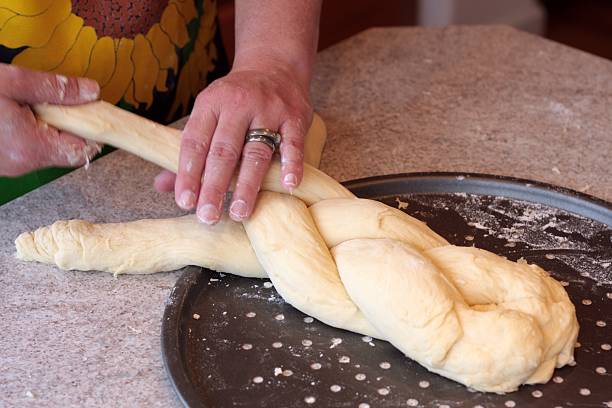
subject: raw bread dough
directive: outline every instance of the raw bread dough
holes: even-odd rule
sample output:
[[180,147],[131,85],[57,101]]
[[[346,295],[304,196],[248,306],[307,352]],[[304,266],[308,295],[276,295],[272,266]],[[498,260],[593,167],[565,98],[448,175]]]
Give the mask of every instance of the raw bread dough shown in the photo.
[[[50,226],[22,234],[16,240],[17,254],[21,259],[53,263],[65,269],[100,270],[116,273],[151,273],[191,264],[251,277],[268,276],[284,299],[298,309],[330,325],[387,340],[404,353],[430,370],[479,390],[500,393],[516,390],[520,384],[543,383],[550,379],[554,369],[572,362],[578,327],[574,307],[562,286],[539,267],[522,262],[512,262],[484,250],[450,245],[423,223],[398,210],[374,201],[358,199],[338,183],[313,167],[306,165],[304,180],[293,196],[281,194],[279,164],[275,163],[267,177],[252,217],[241,225],[225,218],[214,227],[198,224],[193,216],[162,220],[142,220],[129,223],[93,225],[84,221],[60,221]],[[172,154],[153,151],[146,157],[173,170],[179,150],[174,145]],[[91,134],[102,134],[96,124],[89,123]]]
[[349,295],[370,322],[394,345],[408,356],[424,365],[430,370],[480,390],[501,392],[513,390],[523,383],[543,383],[550,379],[555,366],[560,367],[573,360],[573,350],[578,330],[574,308],[562,286],[538,266],[512,262],[486,251],[470,247],[442,246],[420,252],[404,242],[386,239],[354,239],[342,243],[331,249],[342,280]]
[[[109,144],[132,153],[142,158],[176,173],[178,168],[178,152],[180,147],[181,131],[143,118],[103,101],[71,106],[43,104],[35,105],[33,108],[39,119],[56,127],[79,135],[90,140],[103,144]],[[312,122],[305,142],[304,161],[314,167],[319,167],[322,152],[326,139],[326,128],[324,122],[318,114],[314,113]]]
[[213,227],[199,224],[193,216],[162,220],[142,220],[129,223],[93,225],[84,221],[62,221],[19,236],[16,242],[18,255],[22,259],[53,263],[64,269],[99,270],[117,273],[149,273],[174,269],[190,264],[250,277],[269,277],[282,297],[295,307],[327,324],[389,341],[408,356],[432,371],[482,391],[508,392],[525,383],[546,383],[555,369],[573,361],[573,349],[578,332],[575,310],[562,286],[538,266],[512,262],[484,250],[452,246],[420,222],[402,212],[375,201],[353,198],[338,198],[323,200],[309,208],[299,198],[272,192],[261,192],[253,215],[243,226],[226,218]]
[[95,270],[119,274],[146,274],[179,269],[188,265],[208,266],[212,269],[226,271],[247,277],[266,277],[265,273],[258,262],[240,223],[229,222],[226,216],[215,226],[206,226],[198,222],[193,214],[182,217],[169,219],[141,220],[124,223],[96,224],[81,220],[59,221],[47,227],[40,228],[35,231],[21,234],[16,241],[17,255],[20,259],[54,264],[65,270]]
[[[257,258],[284,299],[297,308],[330,325],[388,340],[401,351],[430,370],[482,391],[505,392],[515,390],[520,384],[546,382],[551,378],[554,369],[573,361],[573,349],[578,331],[575,309],[562,286],[539,267],[510,261],[483,250],[452,246],[431,231],[420,233],[426,226],[400,211],[387,207],[389,215],[376,218],[380,205],[369,200],[347,199],[325,200],[310,207],[310,212],[297,198],[270,192],[262,192],[253,217],[243,223]],[[329,233],[332,229],[317,227],[333,217],[335,225],[345,226],[341,234]],[[371,225],[381,224],[381,231],[376,233]],[[325,247],[331,247],[332,260]],[[383,237],[386,228],[391,238]]]

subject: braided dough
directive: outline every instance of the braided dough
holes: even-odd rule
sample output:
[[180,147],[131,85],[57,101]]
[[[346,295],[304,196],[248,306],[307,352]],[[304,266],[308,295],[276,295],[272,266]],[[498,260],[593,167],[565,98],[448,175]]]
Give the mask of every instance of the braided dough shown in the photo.
[[199,224],[193,216],[161,220],[143,220],[126,223],[95,225],[82,220],[62,221],[21,235],[16,239],[17,254],[21,259],[55,264],[64,269],[97,270],[115,273],[150,273],[177,269],[186,265],[196,265],[248,277],[269,277],[282,297],[293,306],[329,325],[386,340],[427,369],[481,391],[502,393],[516,390],[519,385],[548,382],[555,368],[571,363],[578,330],[574,307],[562,286],[539,267],[522,262],[513,262],[481,249],[451,245],[421,222],[398,210],[375,201],[356,198],[339,183],[307,164],[303,182],[293,195],[285,195],[278,182],[280,165],[275,162],[260,194],[253,216],[241,225],[226,218],[213,227]]

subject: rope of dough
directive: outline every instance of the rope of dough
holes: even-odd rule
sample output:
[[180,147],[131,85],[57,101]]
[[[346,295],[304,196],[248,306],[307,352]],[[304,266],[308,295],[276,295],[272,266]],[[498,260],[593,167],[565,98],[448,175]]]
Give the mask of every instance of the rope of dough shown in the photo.
[[[47,123],[99,143],[108,144],[124,150],[173,172],[177,173],[181,134],[179,130],[167,127],[146,119],[102,101],[72,106],[42,104],[32,107],[38,117]],[[352,193],[324,173],[317,170],[326,135],[324,123],[318,115],[314,113],[313,122],[306,138],[304,158],[306,163],[304,170],[304,180],[299,187],[293,190],[293,194],[308,203],[313,203],[328,197],[353,197]],[[272,161],[270,168],[263,181],[261,189],[280,192],[285,191],[279,182],[281,171],[280,161],[277,159]]]
[[[513,262],[481,249],[450,245],[423,223],[396,209],[379,202],[356,198],[338,183],[311,166],[307,166],[303,183],[293,196],[280,193],[279,174],[270,175],[251,218],[240,225],[225,218],[213,227],[198,224],[193,216],[161,220],[143,220],[127,223],[97,225],[78,220],[62,221],[19,236],[16,241],[18,258],[55,264],[64,269],[99,270],[117,273],[153,273],[192,264],[249,277],[269,277],[282,297],[296,308],[330,325],[387,340],[404,353],[430,370],[479,390],[500,393],[516,390],[520,384],[544,383],[550,379],[555,368],[573,362],[573,350],[579,330],[574,307],[562,286],[539,267],[522,262]],[[68,116],[72,108],[62,108]],[[59,121],[51,124],[64,128]],[[178,158],[178,145],[173,156]]]

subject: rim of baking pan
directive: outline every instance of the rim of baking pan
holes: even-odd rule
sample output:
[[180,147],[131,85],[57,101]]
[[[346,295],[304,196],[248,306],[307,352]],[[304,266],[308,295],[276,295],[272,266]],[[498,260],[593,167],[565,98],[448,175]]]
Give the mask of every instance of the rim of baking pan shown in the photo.
[[[381,198],[399,194],[414,193],[424,194],[447,193],[464,193],[499,196],[543,204],[571,212],[602,223],[612,228],[612,203],[581,192],[541,182],[511,177],[476,173],[442,172],[423,172],[376,176],[348,181],[341,183],[359,197],[372,198]],[[187,407],[202,407],[206,406],[192,385],[180,346],[181,330],[181,315],[184,303],[190,299],[191,292],[199,289],[197,284],[202,268],[191,266],[185,269],[173,288],[166,305],[162,323],[161,338],[162,358],[166,372],[179,399]]]
[[190,293],[195,287],[198,280],[198,275],[202,272],[202,267],[189,266],[179,278],[172,290],[167,300],[162,322],[161,339],[162,358],[165,370],[177,396],[186,407],[202,407],[204,406],[190,380],[183,358],[183,354],[180,349],[181,323],[181,315],[184,308],[184,302],[191,298]]
[[343,184],[359,197],[382,197],[396,194],[417,193],[421,194],[434,193],[468,193],[482,195],[492,195],[538,203],[564,210],[592,219],[612,227],[612,203],[585,193],[562,187],[542,182],[512,177],[477,173],[439,172],[420,172],[368,177],[349,181]]

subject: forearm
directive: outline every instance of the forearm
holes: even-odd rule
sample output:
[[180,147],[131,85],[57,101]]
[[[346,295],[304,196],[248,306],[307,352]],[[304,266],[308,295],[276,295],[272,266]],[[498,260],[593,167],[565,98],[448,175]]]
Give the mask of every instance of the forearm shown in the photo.
[[236,54],[234,64],[234,70],[268,68],[270,64],[282,64],[295,72],[303,86],[307,87],[311,79],[318,38],[318,29],[321,0],[236,0]]

